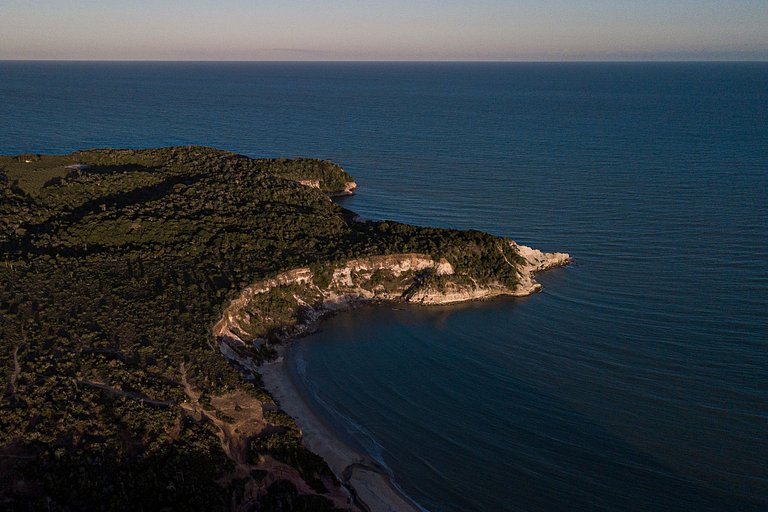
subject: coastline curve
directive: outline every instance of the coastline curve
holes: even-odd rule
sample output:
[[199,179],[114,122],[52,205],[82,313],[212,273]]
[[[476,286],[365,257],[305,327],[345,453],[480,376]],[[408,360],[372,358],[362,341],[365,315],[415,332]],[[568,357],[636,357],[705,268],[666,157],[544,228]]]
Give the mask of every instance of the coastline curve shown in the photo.
[[[517,265],[507,260],[508,265],[516,268],[517,281],[513,288],[494,281],[478,286],[476,279],[456,279],[454,266],[444,258],[436,259],[427,254],[406,253],[354,258],[329,270],[306,267],[296,268],[256,282],[246,288],[230,303],[212,329],[212,333],[223,355],[247,376],[260,381],[282,410],[295,420],[302,432],[302,442],[306,448],[323,458],[349,494],[351,506],[364,511],[399,511],[418,512],[424,510],[399,490],[386,472],[378,468],[376,462],[344,442],[315,412],[288,368],[285,356],[289,341],[315,331],[322,318],[363,305],[390,302],[405,302],[426,305],[448,304],[487,299],[503,295],[524,296],[540,291],[541,287],[534,277],[537,272],[569,264],[572,258],[566,253],[547,253],[510,241],[506,241],[523,263]],[[291,305],[288,313],[277,319],[269,309],[270,301],[280,298],[284,309],[287,300]],[[428,278],[441,277],[437,284]]]

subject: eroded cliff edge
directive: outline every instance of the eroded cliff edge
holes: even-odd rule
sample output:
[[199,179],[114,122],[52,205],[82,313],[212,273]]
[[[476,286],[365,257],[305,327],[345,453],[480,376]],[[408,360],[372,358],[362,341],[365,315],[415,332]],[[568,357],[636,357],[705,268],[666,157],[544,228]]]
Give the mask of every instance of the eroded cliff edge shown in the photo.
[[496,280],[490,280],[481,285],[472,274],[458,274],[451,263],[445,258],[436,259],[427,254],[413,253],[394,254],[352,259],[342,264],[319,267],[302,267],[281,273],[271,278],[257,281],[243,290],[239,297],[231,302],[213,328],[213,334],[223,354],[243,368],[256,373],[258,363],[263,359],[260,351],[271,343],[283,341],[305,334],[315,328],[319,320],[326,316],[355,306],[377,302],[396,301],[428,305],[445,304],[489,298],[502,295],[524,296],[538,291],[542,286],[533,278],[536,272],[568,264],[571,257],[566,253],[547,253],[503,239],[505,246],[519,257],[507,263],[515,269],[516,280],[512,285]]

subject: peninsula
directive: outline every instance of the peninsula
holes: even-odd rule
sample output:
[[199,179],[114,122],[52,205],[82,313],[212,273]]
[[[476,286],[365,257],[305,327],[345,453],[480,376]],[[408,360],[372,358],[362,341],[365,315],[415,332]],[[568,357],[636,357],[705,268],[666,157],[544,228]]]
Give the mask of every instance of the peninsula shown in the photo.
[[0,355],[5,390],[0,405],[0,502],[18,509],[122,510],[140,502],[144,509],[246,510],[406,510],[412,507],[365,458],[336,441],[292,389],[278,357],[288,341],[313,330],[324,316],[360,305],[388,301],[439,304],[538,291],[533,273],[569,262],[565,253],[544,253],[486,233],[417,227],[388,221],[364,221],[328,198],[354,192],[354,179],[333,162],[311,159],[255,159],[202,146],[141,150],[91,150],[56,156],[30,154],[0,157]]

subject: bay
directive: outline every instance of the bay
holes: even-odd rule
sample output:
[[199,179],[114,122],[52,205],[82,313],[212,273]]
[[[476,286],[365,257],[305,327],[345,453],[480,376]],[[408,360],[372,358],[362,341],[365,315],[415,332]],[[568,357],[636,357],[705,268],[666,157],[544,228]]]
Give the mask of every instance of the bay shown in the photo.
[[430,309],[367,308],[329,320],[320,333],[295,345],[291,357],[323,414],[390,468],[400,486],[430,511],[517,510],[766,510],[768,499],[768,150],[768,63],[160,63],[0,62],[0,153],[63,152],[89,147],[143,147],[183,144],[206,144],[253,156],[309,156],[333,159],[355,176],[361,188],[342,204],[367,218],[488,231],[545,250],[569,251],[575,264],[540,276],[545,291],[533,297]]

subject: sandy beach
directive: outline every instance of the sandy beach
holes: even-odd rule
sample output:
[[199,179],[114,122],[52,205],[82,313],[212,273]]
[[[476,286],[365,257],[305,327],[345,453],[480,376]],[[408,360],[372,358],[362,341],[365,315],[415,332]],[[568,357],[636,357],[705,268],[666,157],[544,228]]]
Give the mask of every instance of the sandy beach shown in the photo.
[[418,512],[423,511],[415,503],[394,487],[386,473],[378,467],[377,463],[360,451],[354,449],[340,439],[328,424],[316,415],[307,401],[287,365],[286,353],[290,344],[284,344],[278,348],[279,357],[275,362],[263,364],[259,369],[265,387],[279,403],[280,408],[295,419],[302,431],[305,447],[323,457],[334,473],[349,489],[359,510],[374,512]]

